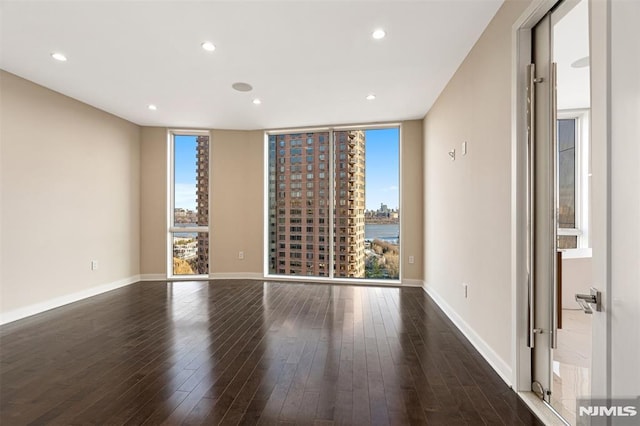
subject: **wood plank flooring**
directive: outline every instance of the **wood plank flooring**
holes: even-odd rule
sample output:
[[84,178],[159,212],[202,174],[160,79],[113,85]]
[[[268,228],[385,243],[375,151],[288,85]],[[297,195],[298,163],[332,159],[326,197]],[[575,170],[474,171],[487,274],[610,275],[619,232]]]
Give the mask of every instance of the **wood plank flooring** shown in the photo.
[[208,282],[149,282],[139,283],[0,327],[0,425],[170,425],[187,424],[440,425],[524,425],[541,424],[421,289],[219,280]]

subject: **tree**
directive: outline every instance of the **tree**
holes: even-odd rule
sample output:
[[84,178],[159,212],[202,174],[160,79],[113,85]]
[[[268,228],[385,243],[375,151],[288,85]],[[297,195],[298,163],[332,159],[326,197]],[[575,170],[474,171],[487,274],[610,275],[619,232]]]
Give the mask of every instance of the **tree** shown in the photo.
[[365,278],[384,278],[383,270],[380,265],[377,257],[373,256],[368,260],[365,271]]
[[399,278],[399,255],[394,252],[385,254],[385,260],[386,258],[385,266],[390,278]]
[[194,274],[192,267],[191,267],[187,261],[174,257],[173,260],[173,274],[176,275],[187,275]]

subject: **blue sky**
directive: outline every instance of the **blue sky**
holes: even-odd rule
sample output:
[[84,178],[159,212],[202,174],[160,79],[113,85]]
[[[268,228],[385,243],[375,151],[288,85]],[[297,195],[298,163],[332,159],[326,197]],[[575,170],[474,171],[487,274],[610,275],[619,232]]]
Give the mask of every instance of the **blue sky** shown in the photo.
[[[399,128],[366,130],[366,210],[377,210],[382,202],[390,208],[397,208],[399,204]],[[196,162],[196,136],[176,135],[175,140],[175,207],[195,210],[196,200],[195,178]]]
[[390,208],[395,210],[399,205],[399,129],[395,128],[385,129],[366,130],[366,177],[366,210],[377,210],[382,202]]
[[192,136],[176,135],[174,145],[175,171],[175,207],[194,210],[196,205],[196,183],[195,179],[196,161],[196,136]]

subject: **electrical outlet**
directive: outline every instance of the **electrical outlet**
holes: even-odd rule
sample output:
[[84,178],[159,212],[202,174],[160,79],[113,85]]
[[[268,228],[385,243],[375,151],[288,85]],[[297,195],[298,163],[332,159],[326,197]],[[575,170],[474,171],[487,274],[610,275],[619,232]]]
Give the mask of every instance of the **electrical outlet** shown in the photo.
[[238,254],[238,259],[243,260],[244,258],[244,253],[243,251],[239,251]]
[[91,263],[91,270],[97,270],[99,265],[98,266],[98,261],[96,260],[92,260]]
[[412,255],[408,257],[408,260],[409,264],[414,264],[415,262],[415,260],[414,255],[413,257]]
[[464,298],[467,299],[468,297],[468,283],[462,283],[464,294]]

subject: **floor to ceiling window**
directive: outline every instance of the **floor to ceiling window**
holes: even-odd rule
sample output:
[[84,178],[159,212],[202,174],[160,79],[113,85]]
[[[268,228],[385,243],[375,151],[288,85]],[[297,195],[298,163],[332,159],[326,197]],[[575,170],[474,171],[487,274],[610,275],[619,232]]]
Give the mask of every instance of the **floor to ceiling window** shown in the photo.
[[189,132],[176,133],[172,132],[169,139],[169,229],[169,244],[168,273],[169,277],[192,276],[207,276],[209,271],[209,133]]
[[268,134],[268,272],[275,275],[397,280],[400,276],[399,127],[375,128],[332,129],[308,131],[273,133]]

